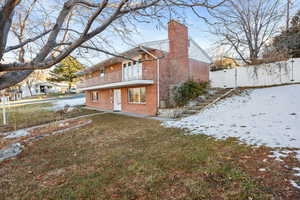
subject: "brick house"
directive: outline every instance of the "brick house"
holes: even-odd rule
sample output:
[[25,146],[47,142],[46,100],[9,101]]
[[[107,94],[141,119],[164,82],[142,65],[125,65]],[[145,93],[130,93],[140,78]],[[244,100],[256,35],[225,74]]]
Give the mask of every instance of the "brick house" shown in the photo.
[[[193,80],[199,82],[209,81],[209,65],[212,61],[202,48],[188,36],[188,30],[186,26],[173,20],[168,23],[168,39],[159,41],[144,43],[121,54],[117,57],[110,58],[84,71],[84,81],[78,84],[78,89],[85,92],[87,106],[106,110],[110,110],[149,115],[156,115],[160,107],[168,102],[169,92],[172,85],[182,83],[188,80]],[[124,58],[132,58],[132,60],[127,60]]]

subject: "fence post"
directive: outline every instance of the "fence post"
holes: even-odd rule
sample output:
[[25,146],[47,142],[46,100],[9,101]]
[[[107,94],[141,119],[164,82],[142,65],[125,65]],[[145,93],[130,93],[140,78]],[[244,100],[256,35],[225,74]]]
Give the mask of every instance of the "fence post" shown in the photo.
[[295,62],[293,58],[291,59],[292,67],[292,75],[291,80],[293,83],[294,79],[294,62]]
[[3,125],[7,125],[7,119],[6,110],[6,106],[8,102],[8,98],[6,96],[2,96],[1,100],[2,102],[2,104],[3,108],[2,106],[3,110],[2,108],[3,112]]
[[237,88],[237,67],[235,67],[235,88]]

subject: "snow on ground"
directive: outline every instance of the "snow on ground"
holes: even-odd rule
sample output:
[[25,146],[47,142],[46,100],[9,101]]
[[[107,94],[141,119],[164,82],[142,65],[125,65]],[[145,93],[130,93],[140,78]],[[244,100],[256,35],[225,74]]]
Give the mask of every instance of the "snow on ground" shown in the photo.
[[300,168],[296,167],[294,167],[293,170],[297,172],[295,175],[296,176],[300,176]]
[[[221,139],[225,139],[229,137],[236,137],[247,144],[256,145],[265,145],[270,147],[289,148],[293,148],[300,149],[300,85],[285,86],[250,90],[245,94],[225,99],[198,114],[176,121],[172,121],[162,122],[165,126],[170,127],[183,128],[188,130],[193,134],[206,134]],[[272,151],[270,156],[280,161],[291,153],[296,153],[296,158],[300,160],[300,150],[283,150],[281,149]],[[295,188],[300,189],[300,186],[293,180],[289,181]],[[295,176],[300,176],[300,168],[293,168],[296,171]],[[266,169],[260,169],[261,172]]]
[[28,131],[26,130],[28,129],[20,129],[20,130],[9,132],[4,134],[7,135],[3,138],[6,139],[11,139],[20,137],[29,135]]
[[281,147],[300,148],[300,85],[289,85],[291,86],[286,86],[258,89],[248,91],[248,94],[225,99],[200,113],[177,121],[169,121],[162,123],[168,127],[172,127],[185,128],[191,131],[192,134],[206,134],[220,139],[224,139],[230,137],[238,137],[240,140],[253,145],[265,145],[271,147]]
[[298,189],[300,189],[300,187],[294,180],[290,180],[291,185]]
[[53,103],[54,105],[51,107],[49,108],[52,110],[58,110],[64,108],[65,105],[68,105],[72,107],[75,106],[80,105],[84,105],[85,103],[85,97],[79,97],[81,98],[66,99],[62,100],[58,100]]
[[1,150],[0,151],[0,162],[1,162],[6,159],[12,157],[16,156],[17,155],[22,152],[22,145],[19,143],[13,143],[15,144],[11,144],[7,149]]

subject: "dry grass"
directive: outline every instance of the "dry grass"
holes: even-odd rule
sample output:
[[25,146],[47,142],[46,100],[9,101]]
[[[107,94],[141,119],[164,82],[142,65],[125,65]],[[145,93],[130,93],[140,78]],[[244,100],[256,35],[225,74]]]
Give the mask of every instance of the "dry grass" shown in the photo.
[[[203,199],[296,199],[300,198],[300,193],[288,183],[290,178],[296,180],[292,171],[284,167],[284,163],[277,162],[272,158],[268,158],[270,148],[253,148],[245,145],[241,145],[234,139],[229,139],[225,141],[217,141],[205,135],[185,136],[182,130],[164,128],[156,121],[109,114],[92,117],[93,123],[85,127],[68,132],[62,135],[51,136],[27,146],[22,154],[15,159],[6,161],[0,165],[0,199],[111,199]],[[299,164],[290,157],[289,166]],[[268,168],[268,172],[259,172],[258,168]]]
[[[7,109],[8,115],[8,126],[0,126],[0,132],[10,131],[33,126],[42,124],[50,122],[58,119],[59,117],[55,112],[46,108],[48,108],[53,105],[49,103],[42,103],[38,104],[32,104],[21,106],[13,106]],[[96,111],[84,109],[82,107],[78,107],[78,108],[71,112],[66,115],[66,118],[69,118],[88,114],[95,113]],[[2,109],[0,109],[1,113],[0,114],[0,121],[1,125],[2,125]]]

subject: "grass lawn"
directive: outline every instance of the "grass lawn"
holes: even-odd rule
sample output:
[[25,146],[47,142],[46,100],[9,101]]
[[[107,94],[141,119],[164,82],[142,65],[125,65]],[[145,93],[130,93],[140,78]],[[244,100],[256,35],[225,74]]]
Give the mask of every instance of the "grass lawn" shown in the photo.
[[[292,171],[284,167],[284,164],[268,157],[270,149],[265,147],[255,148],[240,144],[234,139],[228,139],[224,141],[218,141],[205,135],[185,136],[183,130],[160,127],[160,122],[147,119],[140,119],[111,114],[104,114],[92,117],[93,123],[80,129],[70,131],[60,135],[50,136],[26,146],[24,150],[17,158],[5,161],[0,164],[0,199],[125,199],[188,199],[192,200],[209,199],[300,199],[300,193],[288,183],[291,178],[295,179]],[[290,166],[298,163],[291,158],[286,158]],[[268,171],[259,171],[260,168],[266,168]]]
[[[11,106],[8,110],[7,108],[8,116],[8,126],[0,126],[0,132],[16,130],[22,128],[24,128],[42,124],[53,121],[59,118],[58,114],[54,114],[56,113],[46,108],[52,106],[52,104],[48,103],[40,103],[38,104],[33,104],[18,106]],[[88,114],[95,113],[96,111],[84,109],[81,107],[77,107],[79,108],[66,114],[65,118],[69,118]],[[2,109],[0,109],[0,121],[1,125],[2,125],[3,122]]]

